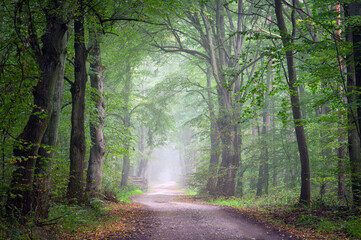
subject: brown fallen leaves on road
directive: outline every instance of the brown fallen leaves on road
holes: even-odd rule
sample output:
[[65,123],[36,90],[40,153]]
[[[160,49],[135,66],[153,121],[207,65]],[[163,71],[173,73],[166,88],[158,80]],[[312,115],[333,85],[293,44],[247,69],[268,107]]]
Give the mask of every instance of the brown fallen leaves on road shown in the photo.
[[[97,226],[85,227],[74,233],[62,233],[57,239],[72,240],[82,240],[86,239],[89,240],[108,239],[106,240],[115,239],[146,239],[150,234],[150,227],[153,223],[152,217],[152,212],[143,207],[138,204],[129,204],[108,202],[106,207],[108,211],[101,224]],[[146,237],[138,237],[143,235]]]

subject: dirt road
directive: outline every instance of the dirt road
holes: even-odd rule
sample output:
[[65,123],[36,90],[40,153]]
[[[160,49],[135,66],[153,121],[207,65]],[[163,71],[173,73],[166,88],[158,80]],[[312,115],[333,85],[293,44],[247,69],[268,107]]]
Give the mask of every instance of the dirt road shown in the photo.
[[174,187],[174,183],[154,185],[150,192],[143,195],[136,196],[133,201],[140,204],[147,210],[153,214],[139,222],[137,228],[139,233],[127,239],[140,239],[145,240],[149,239],[164,240],[230,240],[237,239],[252,240],[268,239],[272,240],[285,239],[292,239],[284,236],[276,231],[251,222],[227,210],[223,207],[204,204],[199,204],[178,200],[183,193],[179,191]]

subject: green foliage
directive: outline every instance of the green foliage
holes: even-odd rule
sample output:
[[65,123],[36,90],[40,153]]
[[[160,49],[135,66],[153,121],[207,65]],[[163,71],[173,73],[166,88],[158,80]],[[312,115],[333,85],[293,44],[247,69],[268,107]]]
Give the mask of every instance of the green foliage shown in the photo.
[[50,208],[49,219],[59,219],[57,220],[59,227],[60,231],[67,232],[74,232],[85,226],[90,225],[96,224],[101,220],[101,216],[104,216],[106,212],[103,207],[101,202],[98,200],[91,200],[91,206],[86,206],[72,205],[58,204],[54,205]]
[[185,189],[186,195],[190,196],[194,196],[198,195],[198,192],[191,189]]
[[298,191],[296,190],[290,191],[292,190],[282,190],[281,189],[274,190],[268,195],[256,198],[254,192],[246,193],[244,197],[240,198],[236,197],[227,198],[221,197],[209,200],[210,203],[218,205],[232,206],[238,208],[244,208],[253,206],[261,209],[267,206],[277,206],[292,205],[297,203],[298,199]]
[[361,238],[361,218],[359,217],[355,217],[347,221],[343,224],[343,227],[346,231],[349,236],[356,238]]
[[[242,28],[239,33],[227,20],[233,18],[232,24],[236,25],[237,1],[228,1],[224,13],[226,40],[221,36],[215,36],[216,51],[227,45],[225,52],[228,59],[219,73],[225,81],[217,84],[212,76],[212,69],[208,72],[212,87],[208,87],[206,74],[209,60],[204,34],[204,25],[198,14],[200,6],[204,7],[205,14],[214,24],[217,20],[212,1],[156,1],[152,0],[120,1],[104,1],[94,0],[87,16],[88,27],[100,27],[99,20],[113,18],[130,18],[136,21],[103,21],[101,27],[104,32],[113,32],[103,36],[102,49],[102,60],[107,70],[104,75],[104,87],[106,155],[103,173],[103,192],[112,194],[121,201],[130,202],[129,197],[142,192],[132,187],[120,189],[120,182],[123,156],[129,154],[133,168],[143,158],[151,158],[146,151],[167,144],[169,140],[177,142],[184,162],[189,187],[200,193],[205,193],[208,179],[228,176],[219,172],[210,176],[209,161],[212,151],[221,151],[210,146],[210,124],[223,119],[220,115],[220,88],[234,91],[233,79],[239,75],[241,82],[240,90],[231,97],[231,106],[238,96],[240,106],[230,110],[241,130],[242,142],[240,153],[237,190],[243,190],[242,198],[215,198],[212,203],[239,207],[292,205],[297,202],[300,179],[300,165],[289,99],[290,93],[286,78],[286,60],[283,53],[290,49],[282,47],[273,22],[265,23],[263,17],[251,24],[251,17],[242,20]],[[344,159],[344,168],[340,167],[336,149],[345,147],[347,156],[347,110],[350,106],[345,103],[346,91],[346,76],[340,58],[350,53],[353,46],[336,35],[336,31],[346,32],[347,27],[360,26],[360,17],[341,19],[341,25],[335,24],[339,14],[334,8],[335,1],[310,0],[308,4],[310,13],[303,15],[296,11],[297,28],[293,48],[298,79],[294,86],[299,88],[303,120],[309,145],[309,154],[311,159],[313,208],[319,208],[325,205],[344,205],[348,203],[338,201],[336,196],[337,178],[340,173],[346,173],[346,184],[350,181],[348,158]],[[48,2],[29,1],[30,6],[17,6],[16,2],[4,1],[0,6],[2,21],[0,28],[0,122],[1,167],[0,202],[5,203],[7,189],[15,160],[11,155],[16,137],[21,132],[34,105],[32,93],[40,74],[29,39],[30,34],[26,20],[30,12],[35,21],[36,35],[41,36],[44,32],[45,15],[42,10]],[[53,166],[51,186],[54,203],[51,212],[51,218],[59,218],[64,230],[73,231],[85,222],[86,217],[95,222],[96,213],[103,215],[103,202],[97,199],[90,199],[90,208],[63,205],[67,188],[69,171],[70,107],[71,100],[70,85],[66,83],[59,135]],[[261,153],[268,147],[269,194],[255,198],[260,165],[265,159]],[[303,214],[297,220],[299,225],[311,226],[315,224],[322,231],[339,228],[334,221]],[[266,16],[275,21],[274,14],[247,0],[243,7],[250,15],[256,12],[258,16]],[[351,237],[360,237],[360,218],[346,220],[343,226]],[[146,146],[142,153],[135,151],[138,138],[136,131],[141,128],[146,128]],[[229,40],[238,35],[244,42],[242,51],[235,57]],[[69,48],[65,75],[72,81],[74,49]],[[97,92],[88,86],[87,93],[87,117],[95,109],[90,100]],[[174,57],[159,51],[153,46],[168,47],[168,52],[181,52],[183,57]],[[262,133],[265,114],[271,121],[266,134]],[[14,237],[26,237],[26,230],[11,230]],[[254,61],[261,53],[263,57],[251,67],[240,71]],[[347,184],[345,199],[350,199],[350,184]],[[210,105],[213,106],[214,119],[210,119]],[[313,33],[317,35],[319,41],[310,40]],[[88,117],[87,124],[98,119]],[[73,42],[74,34],[70,34],[70,47]],[[301,0],[299,8],[305,9],[305,4]],[[292,10],[284,4],[286,13]],[[217,140],[223,137],[217,132]],[[193,53],[188,56],[183,50]],[[87,137],[90,130],[86,125]],[[192,21],[200,21],[192,26]]]
[[309,226],[319,221],[318,217],[311,214],[306,214],[308,215],[303,215],[299,216],[298,220],[297,220],[296,224],[307,226]]
[[[205,161],[204,161],[199,164],[197,171],[193,173],[189,173],[186,177],[187,181],[187,187],[192,190],[201,194],[203,194],[207,193],[207,182],[210,176],[210,173],[208,167],[205,163]],[[215,176],[213,177],[217,178],[217,176]]]
[[122,202],[129,203],[131,203],[131,199],[130,198],[135,195],[143,194],[143,192],[141,190],[130,187],[131,188],[124,188],[124,189],[117,192],[117,199]]
[[322,218],[320,218],[320,220],[317,224],[317,229],[321,231],[321,232],[330,233],[337,232],[341,230],[340,224],[341,223],[330,220],[326,220]]
[[5,218],[1,218],[0,221],[0,238],[3,239],[25,240],[30,239],[35,239],[35,237],[38,237],[33,233],[34,223],[32,222],[28,222],[30,223],[26,225],[22,225],[14,222],[10,223]]

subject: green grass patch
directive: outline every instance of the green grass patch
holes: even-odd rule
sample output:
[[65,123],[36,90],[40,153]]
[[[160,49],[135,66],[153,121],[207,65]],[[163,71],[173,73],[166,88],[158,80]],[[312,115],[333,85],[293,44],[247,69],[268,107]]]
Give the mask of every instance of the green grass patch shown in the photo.
[[348,236],[356,238],[361,239],[361,217],[356,217],[346,221],[343,225],[344,230],[345,228],[346,233]]
[[87,226],[96,225],[100,224],[102,216],[105,216],[106,210],[104,210],[102,203],[95,200],[93,200],[94,207],[90,206],[68,205],[63,204],[57,205],[52,206],[50,210],[49,219],[58,219],[57,222],[59,227],[61,231],[69,232],[73,232],[77,231],[81,228]]
[[331,233],[343,231],[342,230],[341,224],[337,221],[333,221],[321,218],[319,222],[317,223],[316,227],[319,231],[327,233]]
[[185,189],[183,190],[186,194],[186,195],[190,196],[194,196],[198,194],[198,192],[194,190],[190,189]]
[[260,197],[249,197],[247,196],[243,198],[231,197],[219,197],[214,199],[210,199],[209,202],[213,204],[230,206],[238,208],[252,207],[263,208],[269,206],[273,206],[273,207],[277,206],[292,205],[296,204],[298,199],[298,195],[294,194],[294,192],[284,192],[284,194],[270,194],[266,196]]
[[139,189],[129,190],[125,189],[127,190],[120,191],[115,195],[117,195],[117,199],[122,202],[129,203],[131,203],[130,197],[131,197],[135,195],[143,194],[144,193],[140,190]]

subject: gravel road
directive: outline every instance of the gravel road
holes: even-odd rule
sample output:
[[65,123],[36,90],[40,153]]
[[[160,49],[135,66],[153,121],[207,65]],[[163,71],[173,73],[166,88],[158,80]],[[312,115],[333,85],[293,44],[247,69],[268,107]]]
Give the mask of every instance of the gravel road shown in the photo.
[[138,224],[138,234],[126,239],[139,239],[146,240],[150,239],[163,240],[231,240],[235,239],[250,240],[270,240],[293,239],[274,230],[250,221],[228,210],[224,207],[205,204],[195,203],[180,200],[183,193],[178,190],[174,187],[174,183],[157,184],[152,187],[150,192],[143,195],[136,196],[133,201],[142,205],[148,211],[152,213],[147,219],[143,219]]

